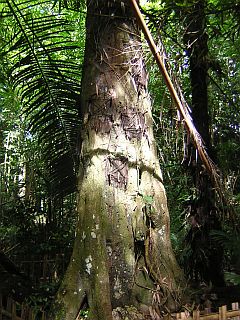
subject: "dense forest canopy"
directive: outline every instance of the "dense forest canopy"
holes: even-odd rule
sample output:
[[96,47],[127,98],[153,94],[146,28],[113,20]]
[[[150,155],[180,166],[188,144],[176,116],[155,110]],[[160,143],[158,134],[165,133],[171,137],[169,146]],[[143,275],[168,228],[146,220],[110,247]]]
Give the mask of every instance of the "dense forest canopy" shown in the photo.
[[[7,295],[13,289],[17,299],[29,297],[38,305],[42,303],[38,293],[44,295],[46,309],[60,284],[72,253],[76,223],[80,220],[77,230],[87,227],[88,220],[78,216],[81,199],[88,190],[79,181],[81,174],[90,168],[89,162],[82,161],[95,150],[94,139],[99,142],[103,135],[108,135],[116,119],[130,119],[128,124],[123,124],[124,132],[131,127],[124,144],[125,150],[134,150],[129,146],[138,144],[134,139],[144,141],[149,134],[149,145],[153,145],[151,133],[146,133],[152,122],[164,184],[167,193],[173,249],[179,264],[193,284],[204,282],[208,285],[213,284],[216,279],[205,277],[210,274],[212,256],[220,256],[219,268],[224,285],[240,284],[239,229],[239,202],[240,198],[239,163],[240,147],[239,94],[240,90],[239,29],[240,1],[207,0],[167,1],[140,1],[140,8],[155,40],[171,78],[178,83],[191,110],[193,122],[204,140],[207,152],[217,166],[217,172],[226,201],[222,200],[208,176],[183,120],[155,63],[144,37],[139,34],[139,42],[132,36],[118,35],[113,26],[123,23],[116,28],[123,29],[127,26],[129,34],[140,32],[128,22],[135,19],[130,8],[130,1],[116,1],[109,5],[100,1],[95,7],[91,1],[49,0],[36,1],[0,0],[0,221],[1,253],[0,270],[5,280],[7,275],[28,276],[30,281],[16,290],[12,281],[3,281],[0,290]],[[96,104],[92,92],[87,91],[96,80],[95,95],[100,99],[102,86],[107,86],[100,74],[110,72],[113,88],[115,79],[110,70],[113,63],[119,82],[135,83],[136,98],[127,100],[140,106],[136,114],[133,108],[118,118],[117,114],[89,115],[83,97]],[[147,229],[144,242],[139,237],[133,241],[138,252],[136,261],[147,269],[149,278],[158,277],[154,268],[144,255],[142,246],[148,247],[149,232],[154,229],[154,214],[151,208],[158,205],[149,186],[156,183],[148,182],[138,201],[145,211]],[[47,277],[50,282],[40,282],[40,270],[30,273],[28,261],[56,260],[56,255],[62,257]],[[129,171],[131,160],[122,150],[122,157],[116,159],[109,142],[109,167],[123,165],[127,161]],[[150,92],[152,119],[146,117],[147,112],[141,104],[145,90]],[[109,109],[126,101],[113,95],[105,103],[113,102]],[[97,303],[93,293],[91,302],[82,297],[82,306],[87,309]],[[117,37],[124,38],[123,47],[106,36],[115,32]],[[119,46],[119,61],[111,60],[111,55],[115,55],[112,46]],[[136,118],[138,125],[147,122],[140,133],[133,133]],[[147,165],[140,169],[140,185]],[[78,206],[76,200],[81,188],[85,190],[78,198]],[[93,127],[97,136],[91,140]],[[115,188],[118,182],[111,186],[113,174],[108,185]],[[108,121],[109,132],[102,120]],[[35,282],[35,290],[31,289],[31,281]],[[102,170],[93,168],[98,176]],[[91,23],[98,31],[91,31]],[[87,13],[90,17],[86,26]],[[90,41],[93,32],[95,40]],[[216,246],[222,250],[216,253]],[[151,146],[148,152],[154,152]],[[85,210],[94,209],[86,206]]]

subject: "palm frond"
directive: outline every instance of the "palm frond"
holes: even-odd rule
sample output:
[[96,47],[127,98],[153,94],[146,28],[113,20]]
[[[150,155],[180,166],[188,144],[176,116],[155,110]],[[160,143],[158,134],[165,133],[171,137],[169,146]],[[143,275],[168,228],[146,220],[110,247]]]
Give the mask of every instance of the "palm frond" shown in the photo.
[[40,146],[45,161],[54,194],[65,194],[75,190],[77,160],[76,147],[80,121],[77,103],[80,91],[80,84],[81,68],[79,64],[74,62],[72,57],[78,46],[70,37],[72,28],[63,15],[52,13],[52,1],[42,1],[40,5],[38,1],[27,0],[20,2],[16,0],[4,0],[8,10],[4,9],[4,14],[7,19],[12,19],[14,33],[5,44],[4,53],[13,62],[9,72],[9,77],[21,100],[23,107],[23,112],[29,120],[29,128],[32,134],[38,134]]

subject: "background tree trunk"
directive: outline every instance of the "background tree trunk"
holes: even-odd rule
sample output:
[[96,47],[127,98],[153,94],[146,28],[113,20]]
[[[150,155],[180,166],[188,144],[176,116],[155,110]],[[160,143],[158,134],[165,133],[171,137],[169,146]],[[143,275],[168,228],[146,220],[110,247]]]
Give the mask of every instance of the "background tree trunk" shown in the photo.
[[[178,300],[178,286],[183,278],[174,256],[170,242],[169,217],[166,198],[153,135],[152,124],[151,105],[147,89],[147,75],[142,55],[140,33],[127,1],[92,1],[88,0],[87,30],[81,102],[82,130],[81,134],[82,144],[80,160],[78,212],[79,219],[72,258],[62,286],[59,292],[59,300],[63,302],[64,319],[75,319],[86,297],[90,310],[90,318],[96,320],[112,319],[112,309],[131,305],[147,310],[152,304],[152,289],[156,289],[156,293],[160,298],[162,304],[174,309]],[[161,306],[156,304],[156,310]]]
[[[191,205],[192,227],[187,237],[187,241],[191,243],[193,253],[190,264],[191,274],[194,279],[200,281],[212,282],[213,285],[220,286],[224,285],[223,270],[222,271],[223,250],[220,246],[212,241],[210,233],[212,229],[219,230],[221,227],[217,214],[215,194],[211,181],[201,161],[198,157],[194,146],[190,143],[189,148],[189,157],[186,162],[190,164],[190,169],[197,192],[197,196]],[[205,1],[201,0],[192,5],[191,12],[187,17],[187,31],[185,37],[185,41],[188,47],[188,53],[190,60],[190,76],[192,92],[192,116],[194,124],[196,128],[202,137],[210,157],[215,161],[213,149],[211,141],[209,126],[208,85],[208,71],[209,67],[208,46],[208,40],[205,10]]]

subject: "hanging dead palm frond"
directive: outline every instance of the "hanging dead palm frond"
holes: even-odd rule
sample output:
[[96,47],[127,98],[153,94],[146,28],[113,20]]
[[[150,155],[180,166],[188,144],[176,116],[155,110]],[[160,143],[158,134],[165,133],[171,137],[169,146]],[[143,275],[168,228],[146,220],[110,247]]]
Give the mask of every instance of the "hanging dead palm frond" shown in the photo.
[[77,161],[76,146],[80,122],[77,103],[80,89],[80,77],[81,69],[78,63],[74,61],[73,57],[78,47],[70,38],[72,28],[63,15],[52,13],[53,1],[43,1],[25,0],[21,2],[16,0],[4,0],[4,8],[2,16],[10,26],[12,31],[8,38],[4,48],[5,57],[13,62],[9,73],[9,77],[21,100],[23,107],[23,112],[28,118],[30,131],[39,137],[40,148],[43,155],[54,194],[66,194],[75,190]]
[[180,113],[185,125],[185,127],[194,145],[203,164],[211,179],[213,187],[215,190],[223,206],[224,212],[227,213],[227,218],[230,214],[232,220],[235,220],[235,216],[227,198],[225,189],[222,182],[219,174],[219,170],[213,162],[209,156],[204,144],[204,142],[201,136],[195,127],[190,113],[190,109],[185,99],[180,86],[176,78],[169,72],[170,66],[167,67],[165,63],[166,56],[163,44],[159,43],[160,46],[157,47],[153,39],[139,8],[136,0],[130,0],[136,16],[139,23],[139,25],[143,32],[146,40],[158,66],[162,74],[166,84],[168,88],[172,98],[177,108]]

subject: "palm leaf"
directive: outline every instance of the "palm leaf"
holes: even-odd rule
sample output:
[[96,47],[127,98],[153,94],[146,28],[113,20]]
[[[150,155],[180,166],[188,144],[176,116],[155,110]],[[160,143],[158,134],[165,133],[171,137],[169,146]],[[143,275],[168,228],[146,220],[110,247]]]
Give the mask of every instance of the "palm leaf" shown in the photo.
[[52,186],[53,193],[57,195],[73,192],[76,186],[76,176],[77,160],[76,147],[80,121],[77,103],[80,90],[80,66],[71,59],[74,51],[79,46],[70,39],[72,28],[63,15],[51,13],[47,10],[52,7],[52,1],[42,1],[40,6],[39,1],[28,0],[20,2],[16,0],[5,0],[4,10],[2,14],[7,23],[11,19],[13,33],[9,36],[4,48],[4,56],[13,62],[8,74],[13,86],[22,100],[23,113],[29,120],[29,128],[32,134],[38,135],[39,145],[45,161],[47,170]]

